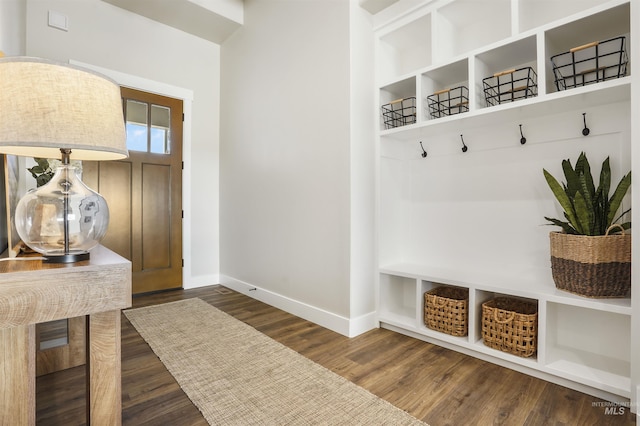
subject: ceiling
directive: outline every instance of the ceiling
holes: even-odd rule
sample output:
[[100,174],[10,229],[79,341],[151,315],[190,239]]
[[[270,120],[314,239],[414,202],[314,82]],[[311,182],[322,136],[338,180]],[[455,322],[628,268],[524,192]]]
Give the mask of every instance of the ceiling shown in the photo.
[[[145,17],[221,45],[233,32],[243,24],[242,7],[242,0],[109,0],[102,0],[108,3]],[[359,0],[359,5],[370,13],[375,14],[400,0]]]
[[[218,44],[222,43],[238,28],[242,25],[242,16],[230,17],[230,14],[219,12],[222,8],[215,9],[207,5],[207,1],[187,0],[102,0],[106,2],[140,15]],[[243,3],[238,0],[234,3]]]

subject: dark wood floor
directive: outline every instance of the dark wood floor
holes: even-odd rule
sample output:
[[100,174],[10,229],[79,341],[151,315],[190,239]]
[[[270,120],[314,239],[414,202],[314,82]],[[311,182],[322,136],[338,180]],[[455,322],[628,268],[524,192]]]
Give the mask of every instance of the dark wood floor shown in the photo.
[[[220,286],[212,286],[198,289],[173,291],[133,298],[133,306],[138,307],[195,297],[202,299],[331,370],[345,377],[433,426],[456,425],[635,425],[635,418],[627,409],[623,415],[606,415],[603,407],[592,406],[596,398],[464,355],[383,329],[378,329],[350,339],[250,298]],[[122,389],[124,425],[206,425],[206,422],[159,360],[123,315],[122,320]],[[84,399],[85,391],[84,367],[75,368],[40,377],[37,382],[37,422],[41,425],[85,425]]]

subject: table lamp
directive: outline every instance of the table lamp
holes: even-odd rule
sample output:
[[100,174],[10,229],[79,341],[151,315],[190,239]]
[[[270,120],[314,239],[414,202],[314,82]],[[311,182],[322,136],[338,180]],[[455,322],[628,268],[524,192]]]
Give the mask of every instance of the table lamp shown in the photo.
[[122,159],[128,157],[120,88],[115,82],[95,72],[74,66],[28,57],[0,57],[0,153],[41,158],[60,158],[62,163],[47,184],[28,192],[18,203],[15,214],[16,230],[25,244],[43,255],[47,263],[70,263],[89,259],[89,250],[96,246],[106,233],[109,219],[108,206],[103,197],[83,184],[74,167],[70,165],[70,160],[89,160],[98,161]]

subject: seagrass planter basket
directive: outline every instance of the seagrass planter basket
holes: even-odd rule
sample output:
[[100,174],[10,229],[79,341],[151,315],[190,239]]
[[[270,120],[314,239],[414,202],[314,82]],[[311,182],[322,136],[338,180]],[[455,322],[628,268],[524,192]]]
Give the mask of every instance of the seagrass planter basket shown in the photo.
[[623,233],[613,234],[608,230],[608,235],[598,236],[573,235],[560,232],[550,232],[550,244],[552,275],[557,288],[566,291],[583,296],[594,298],[612,298],[629,297],[631,289],[631,235]]
[[485,345],[498,350],[522,357],[529,357],[535,354],[537,349],[537,339],[538,323],[537,304],[507,297],[497,297],[482,304],[482,324],[483,340]]
[[424,294],[424,322],[427,327],[434,330],[455,336],[466,336],[468,332],[468,290],[460,288],[443,286],[432,289]]

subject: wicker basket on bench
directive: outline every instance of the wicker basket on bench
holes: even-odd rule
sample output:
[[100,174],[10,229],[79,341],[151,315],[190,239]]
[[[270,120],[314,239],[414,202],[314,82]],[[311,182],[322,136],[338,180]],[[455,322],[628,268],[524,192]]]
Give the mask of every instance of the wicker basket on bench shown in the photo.
[[485,345],[498,350],[522,357],[532,356],[537,350],[537,304],[507,297],[497,297],[482,304],[482,324],[483,338]]
[[454,287],[443,286],[432,289],[424,294],[424,320],[425,324],[428,328],[455,336],[466,336],[468,332],[468,290]]

